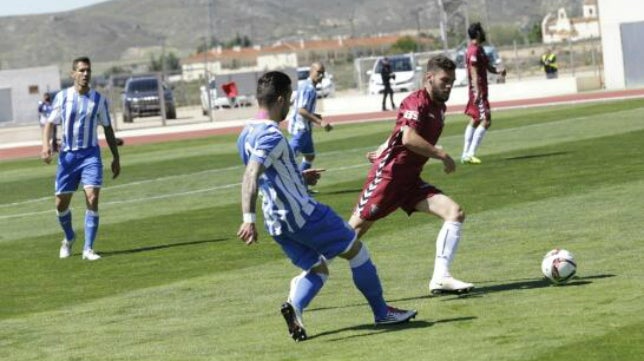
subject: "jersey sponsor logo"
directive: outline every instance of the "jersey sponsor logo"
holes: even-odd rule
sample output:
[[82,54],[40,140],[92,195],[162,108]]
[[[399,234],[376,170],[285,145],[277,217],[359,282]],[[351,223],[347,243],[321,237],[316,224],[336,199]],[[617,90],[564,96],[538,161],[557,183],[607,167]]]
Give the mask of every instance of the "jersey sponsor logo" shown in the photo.
[[411,120],[418,120],[418,115],[419,115],[418,111],[406,110],[403,115],[404,118]]

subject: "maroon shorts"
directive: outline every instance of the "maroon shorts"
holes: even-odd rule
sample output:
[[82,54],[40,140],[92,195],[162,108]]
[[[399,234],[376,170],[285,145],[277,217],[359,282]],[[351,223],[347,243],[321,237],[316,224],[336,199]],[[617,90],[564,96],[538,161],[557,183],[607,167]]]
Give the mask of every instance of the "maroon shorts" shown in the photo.
[[362,193],[357,204],[356,209],[362,219],[372,221],[385,217],[400,207],[409,215],[414,212],[417,204],[421,201],[431,197],[436,194],[442,194],[441,190],[425,182],[419,178],[412,178],[400,177],[395,180],[386,178],[369,177],[365,183]]
[[473,120],[478,121],[483,121],[486,119],[491,120],[491,115],[489,102],[487,99],[483,99],[477,102],[473,99],[470,99],[467,105],[465,110],[465,114],[469,115]]

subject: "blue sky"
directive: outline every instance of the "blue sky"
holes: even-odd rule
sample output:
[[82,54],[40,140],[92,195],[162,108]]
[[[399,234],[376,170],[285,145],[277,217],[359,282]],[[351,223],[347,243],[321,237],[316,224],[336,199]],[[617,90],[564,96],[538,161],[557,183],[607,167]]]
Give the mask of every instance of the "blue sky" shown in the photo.
[[8,0],[10,1],[5,0],[0,2],[0,16],[23,15],[36,14],[51,13],[67,11],[76,9],[103,2],[110,0]]

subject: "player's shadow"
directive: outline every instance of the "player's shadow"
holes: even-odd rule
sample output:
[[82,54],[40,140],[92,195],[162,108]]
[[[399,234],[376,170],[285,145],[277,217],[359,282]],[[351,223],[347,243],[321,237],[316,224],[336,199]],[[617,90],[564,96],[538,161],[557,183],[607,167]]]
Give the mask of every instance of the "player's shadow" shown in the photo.
[[494,284],[486,286],[477,286],[472,292],[461,295],[451,295],[454,297],[444,298],[443,301],[449,301],[467,298],[481,297],[487,293],[496,292],[516,290],[527,290],[550,287],[573,287],[584,286],[592,283],[592,280],[611,277],[615,277],[617,275],[609,274],[598,274],[600,275],[583,276],[575,277],[567,283],[560,285],[555,285],[545,278],[539,279],[531,279],[521,280],[505,283]]
[[337,337],[326,340],[330,342],[343,341],[354,338],[370,336],[407,329],[419,329],[431,327],[437,324],[444,323],[468,321],[477,319],[477,317],[471,316],[462,317],[434,320],[436,321],[426,320],[413,320],[407,323],[392,325],[375,326],[374,324],[366,324],[358,325],[322,332],[308,337],[309,340],[312,339],[336,335],[346,332],[361,332],[358,334],[350,335],[342,337]]
[[554,152],[535,154],[524,155],[505,158],[505,160],[513,161],[514,160],[523,160],[535,158],[540,158],[557,156],[567,154],[570,152],[564,152],[560,151],[558,152]]
[[125,254],[132,254],[136,253],[154,251],[178,247],[183,247],[211,243],[222,242],[230,239],[228,238],[218,238],[220,239],[202,240],[193,241],[172,243],[166,244],[141,247],[129,249],[109,251],[101,251],[100,255],[106,257]]

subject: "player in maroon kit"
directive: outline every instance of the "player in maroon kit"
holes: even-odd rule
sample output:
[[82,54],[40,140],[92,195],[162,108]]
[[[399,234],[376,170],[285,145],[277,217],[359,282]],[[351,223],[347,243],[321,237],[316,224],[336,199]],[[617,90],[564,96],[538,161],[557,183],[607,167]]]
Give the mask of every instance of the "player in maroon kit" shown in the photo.
[[434,294],[446,292],[469,292],[474,286],[470,283],[462,282],[452,277],[449,271],[449,266],[453,259],[459,242],[464,213],[458,204],[434,186],[424,182],[420,177],[423,166],[431,158],[442,160],[445,173],[455,172],[455,162],[446,151],[436,145],[444,125],[446,102],[449,98],[455,78],[455,63],[447,57],[440,55],[430,59],[427,64],[424,88],[412,93],[403,100],[398,111],[396,124],[392,133],[384,144],[375,152],[368,153],[368,157],[373,163],[354,212],[349,221],[350,225],[358,231],[359,237],[366,233],[375,221],[385,217],[399,208],[410,214],[416,211],[435,215],[445,220],[436,240],[436,255],[433,275],[429,285],[430,292]]
[[488,85],[487,72],[498,74],[505,78],[506,70],[500,70],[491,64],[482,47],[482,43],[486,41],[486,36],[481,24],[477,22],[472,24],[468,29],[468,33],[470,40],[465,56],[468,73],[469,95],[469,100],[464,113],[471,117],[471,121],[467,126],[464,137],[464,147],[461,159],[461,163],[474,164],[481,164],[481,160],[474,156],[487,130],[491,125],[491,119],[490,106],[488,100]]

